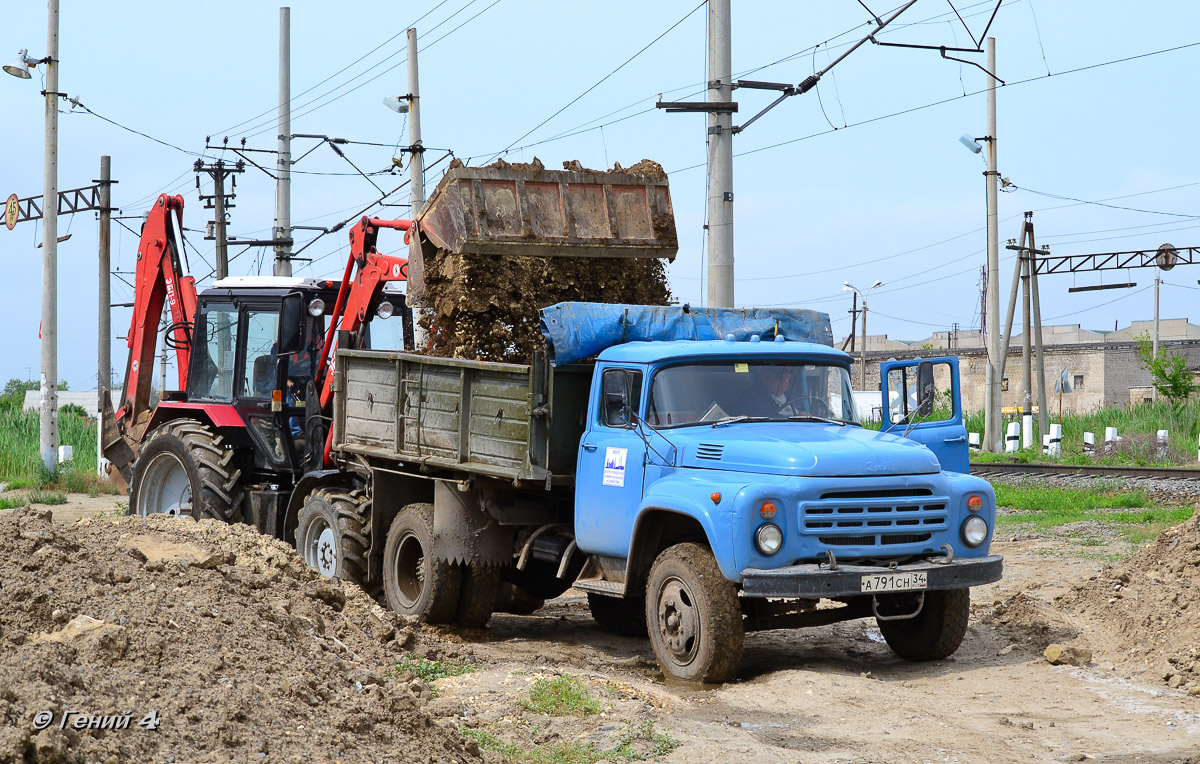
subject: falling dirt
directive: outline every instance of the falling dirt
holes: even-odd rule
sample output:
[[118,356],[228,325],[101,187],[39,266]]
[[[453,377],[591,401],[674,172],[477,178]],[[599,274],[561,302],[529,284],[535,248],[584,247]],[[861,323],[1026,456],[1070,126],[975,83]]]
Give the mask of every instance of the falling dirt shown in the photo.
[[0,557],[6,564],[0,583],[0,762],[232,761],[461,762],[481,760],[477,747],[460,736],[454,724],[436,725],[423,710],[433,694],[421,681],[387,671],[404,655],[423,650],[413,626],[378,606],[358,588],[322,579],[304,566],[294,550],[243,525],[229,526],[171,518],[99,518],[68,525],[54,522],[48,508],[0,512]]
[[[439,254],[424,261],[424,302],[433,309],[420,319],[430,336],[429,353],[437,356],[520,363],[529,363],[535,350],[545,345],[539,329],[539,310],[562,301],[666,305],[671,296],[665,268],[661,260],[554,257],[523,257]],[[616,165],[612,172],[634,173],[656,178],[666,176],[659,164],[644,159],[628,170]],[[502,160],[492,165],[538,172],[545,168],[536,157],[532,163],[512,166]],[[585,169],[577,162],[564,162],[565,169],[580,171]]]

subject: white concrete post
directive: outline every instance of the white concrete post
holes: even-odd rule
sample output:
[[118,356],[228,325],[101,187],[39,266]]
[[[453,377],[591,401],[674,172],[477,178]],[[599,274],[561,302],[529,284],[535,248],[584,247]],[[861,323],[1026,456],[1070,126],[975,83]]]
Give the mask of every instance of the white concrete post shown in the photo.
[[976,451],[980,450],[980,433],[972,432],[968,434],[968,439],[969,449]]
[[1006,431],[1005,448],[1005,453],[1014,453],[1019,449],[1020,443],[1020,424],[1016,422],[1012,422],[1007,425]]
[[1031,413],[1024,413],[1021,418],[1022,448],[1031,448],[1033,445],[1033,417]]
[[1106,427],[1104,439],[1105,443],[1115,443],[1120,439],[1116,427]]
[[1083,432],[1083,447],[1085,452],[1090,453],[1094,453],[1095,449],[1095,434],[1091,432]]
[[1061,424],[1053,424],[1050,426],[1049,449],[1049,455],[1057,457],[1061,456],[1061,445],[1063,428]]

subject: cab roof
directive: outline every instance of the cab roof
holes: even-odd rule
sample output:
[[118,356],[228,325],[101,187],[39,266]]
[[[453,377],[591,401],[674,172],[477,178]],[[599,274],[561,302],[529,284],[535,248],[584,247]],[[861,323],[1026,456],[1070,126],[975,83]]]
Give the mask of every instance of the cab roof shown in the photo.
[[607,348],[597,356],[598,360],[610,362],[649,363],[672,360],[711,360],[721,358],[771,358],[804,356],[811,359],[846,364],[852,360],[848,354],[835,348],[818,343],[785,341],[681,340],[647,342],[643,341],[624,343]]

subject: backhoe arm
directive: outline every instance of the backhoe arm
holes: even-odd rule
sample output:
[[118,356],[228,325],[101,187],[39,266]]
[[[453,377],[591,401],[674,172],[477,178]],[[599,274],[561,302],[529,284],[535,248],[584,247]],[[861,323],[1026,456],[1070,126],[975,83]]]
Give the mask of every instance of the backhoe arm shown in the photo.
[[[166,342],[176,351],[179,387],[186,388],[197,296],[194,278],[183,273],[179,257],[175,229],[171,220],[173,212],[178,229],[182,230],[183,197],[163,194],[158,197],[143,227],[138,249],[133,313],[127,339],[129,354],[119,407],[113,412],[106,391],[103,395],[104,407],[102,444],[104,453],[127,483],[129,468],[142,438],[145,422],[149,419],[151,390],[159,324],[165,304],[169,307],[172,322],[166,334]],[[114,480],[121,481],[111,471]]]

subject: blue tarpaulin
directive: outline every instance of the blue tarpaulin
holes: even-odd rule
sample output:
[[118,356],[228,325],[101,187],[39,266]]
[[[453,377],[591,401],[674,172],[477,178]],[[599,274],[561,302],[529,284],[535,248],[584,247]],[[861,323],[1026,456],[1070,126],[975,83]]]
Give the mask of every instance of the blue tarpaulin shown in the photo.
[[703,340],[723,339],[730,335],[741,342],[756,334],[765,341],[773,339],[777,333],[787,340],[811,342],[832,346],[833,338],[828,314],[805,309],[788,309],[722,308],[694,309],[683,306],[657,306],[564,302],[541,310],[541,330],[547,341],[551,364],[566,364],[592,357],[611,346],[634,341]]

